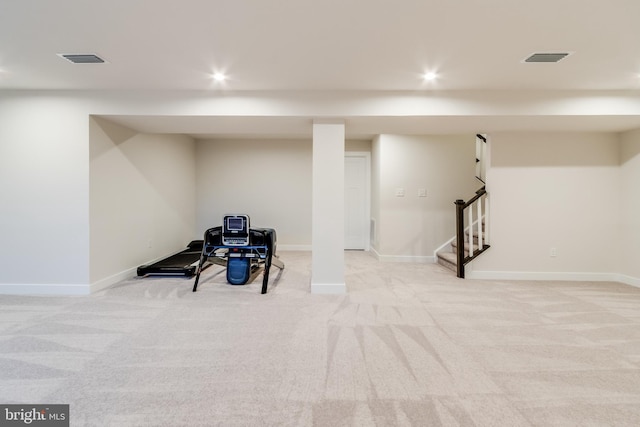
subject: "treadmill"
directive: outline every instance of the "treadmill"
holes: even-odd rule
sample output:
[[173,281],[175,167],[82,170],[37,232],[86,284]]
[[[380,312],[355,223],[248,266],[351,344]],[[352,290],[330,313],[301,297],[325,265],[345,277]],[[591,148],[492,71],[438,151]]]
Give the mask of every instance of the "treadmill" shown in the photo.
[[269,228],[250,228],[250,217],[245,214],[224,215],[222,226],[214,227],[205,231],[204,242],[192,292],[196,292],[201,272],[207,263],[215,263],[226,267],[227,282],[232,285],[243,285],[252,281],[260,272],[264,273],[261,294],[267,293],[270,267],[274,266],[280,269],[284,269],[284,264],[278,257],[276,253],[276,230]]

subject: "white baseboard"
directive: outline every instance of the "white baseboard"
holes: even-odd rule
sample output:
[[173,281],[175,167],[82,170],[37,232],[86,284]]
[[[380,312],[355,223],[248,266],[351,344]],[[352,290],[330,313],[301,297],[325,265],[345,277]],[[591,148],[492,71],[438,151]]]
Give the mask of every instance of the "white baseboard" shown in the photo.
[[598,273],[566,272],[529,272],[507,271],[472,271],[466,270],[465,277],[469,279],[492,280],[528,280],[551,281],[585,281],[604,282],[611,281],[620,282],[620,275],[612,273]]
[[619,274],[617,275],[618,279],[616,281],[632,286],[640,288],[640,278],[635,278],[630,276]]
[[55,296],[79,296],[88,295],[92,292],[90,286],[85,284],[0,284],[0,294],[9,295],[30,295],[34,296],[38,295]]
[[106,278],[100,280],[91,284],[0,284],[0,294],[11,295],[33,295],[62,296],[76,296],[89,295],[104,289],[123,280],[135,276],[137,268],[134,267]]
[[277,247],[277,251],[311,251],[313,246],[309,245],[289,245],[283,244],[285,245],[278,244]]
[[347,292],[346,283],[330,283],[326,284],[322,283],[311,283],[311,294],[346,294]]
[[123,271],[93,283],[90,285],[90,289],[91,293],[95,293],[119,282],[137,275],[137,267],[133,267]]
[[374,256],[378,260],[382,262],[393,262],[416,263],[435,263],[437,259],[433,256],[422,256],[388,255],[383,255],[379,253],[373,248],[371,248],[370,251]]

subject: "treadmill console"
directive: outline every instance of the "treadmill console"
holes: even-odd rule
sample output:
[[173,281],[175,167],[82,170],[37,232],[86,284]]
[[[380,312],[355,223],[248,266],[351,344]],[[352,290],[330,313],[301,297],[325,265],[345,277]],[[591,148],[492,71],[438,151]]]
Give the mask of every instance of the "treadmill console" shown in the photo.
[[225,215],[223,220],[222,233],[222,244],[226,246],[249,246],[250,226],[249,215]]

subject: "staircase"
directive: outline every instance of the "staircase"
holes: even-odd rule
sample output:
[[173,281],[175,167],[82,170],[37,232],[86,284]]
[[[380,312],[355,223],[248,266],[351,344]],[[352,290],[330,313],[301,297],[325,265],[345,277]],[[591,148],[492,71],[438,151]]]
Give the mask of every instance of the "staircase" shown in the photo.
[[465,265],[488,249],[489,249],[489,232],[488,228],[489,208],[489,198],[485,187],[487,140],[486,135],[476,134],[476,178],[484,186],[477,191],[475,196],[466,202],[460,199],[455,201],[456,209],[456,235],[436,251],[435,255],[438,263],[456,272],[458,278],[465,278]]
[[[457,239],[453,238],[449,244],[436,253],[437,263],[457,273]],[[478,251],[479,236],[477,231],[473,231],[473,238],[474,250]],[[464,244],[464,258],[469,257],[469,252],[470,244],[466,241]],[[482,223],[482,228],[483,234],[485,229],[484,224],[484,217]]]
[[462,200],[456,200],[456,236],[436,252],[437,263],[457,272],[457,277],[465,278],[465,265],[481,254],[489,248],[488,218],[489,212],[488,194],[484,187],[476,192],[476,196],[466,202]]

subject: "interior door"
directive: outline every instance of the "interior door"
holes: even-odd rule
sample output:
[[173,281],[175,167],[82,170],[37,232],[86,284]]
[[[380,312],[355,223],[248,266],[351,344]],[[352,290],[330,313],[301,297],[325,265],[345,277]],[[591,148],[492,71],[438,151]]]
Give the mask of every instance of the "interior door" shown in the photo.
[[368,207],[369,201],[369,157],[366,155],[348,155],[345,158],[345,212],[344,216],[345,220],[345,249],[354,250],[368,250],[369,242],[369,211]]

